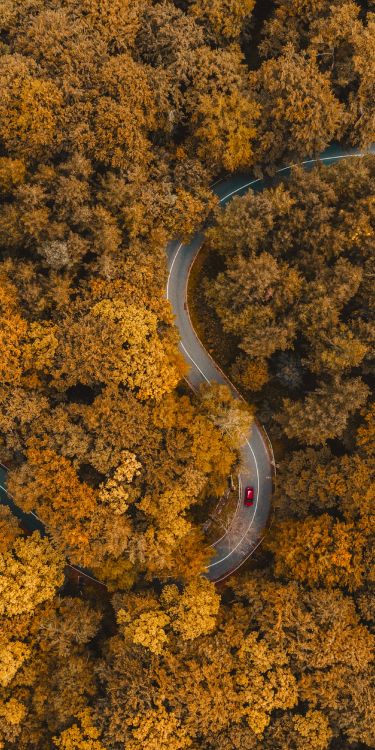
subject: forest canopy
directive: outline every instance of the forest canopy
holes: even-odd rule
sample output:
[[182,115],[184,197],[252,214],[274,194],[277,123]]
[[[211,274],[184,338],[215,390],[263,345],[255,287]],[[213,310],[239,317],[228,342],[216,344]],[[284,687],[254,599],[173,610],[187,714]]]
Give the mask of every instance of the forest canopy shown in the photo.
[[[0,505],[0,750],[286,750],[363,750],[374,746],[374,471],[373,343],[374,157],[349,160],[334,167],[296,168],[283,180],[274,179],[277,167],[315,157],[332,142],[365,150],[375,141],[375,9],[374,2],[295,0],[0,0],[0,462],[7,467],[7,487],[19,508],[42,518],[47,534],[29,533],[6,506]],[[239,467],[239,436],[254,414],[267,425],[274,446],[278,471],[274,521],[259,555],[219,588],[203,576],[212,555],[202,520],[224,498]],[[248,402],[235,401],[225,387],[210,385],[196,395],[186,385],[187,366],[178,348],[178,334],[166,293],[166,245],[172,237],[188,238],[205,224],[209,224],[199,276],[194,282],[194,318],[207,348]],[[222,211],[211,186],[218,177],[237,171],[267,178],[267,189],[236,198]],[[101,586],[71,576],[69,565],[83,567]]]

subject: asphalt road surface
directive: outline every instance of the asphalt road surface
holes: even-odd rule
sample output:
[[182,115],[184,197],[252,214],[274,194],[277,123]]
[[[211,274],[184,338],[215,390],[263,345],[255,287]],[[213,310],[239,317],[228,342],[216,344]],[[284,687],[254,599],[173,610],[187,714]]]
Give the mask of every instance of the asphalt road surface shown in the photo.
[[[272,450],[260,425],[254,423],[242,451],[242,459],[239,477],[239,495],[237,508],[229,529],[213,546],[215,553],[207,572],[207,577],[214,581],[220,581],[239,568],[255,550],[262,540],[271,508],[273,465]],[[212,381],[228,384],[235,397],[239,397],[233,386],[204,348],[193,329],[187,309],[187,283],[190,267],[198,253],[204,237],[203,233],[197,233],[189,244],[184,245],[177,242],[171,242],[167,249],[169,275],[167,289],[167,296],[171,303],[181,337],[180,348],[190,367],[188,381],[194,390],[202,383]],[[216,183],[213,188],[223,205],[235,195],[242,195],[250,188],[260,191],[268,184],[266,180],[260,179],[254,180],[250,173],[228,177]],[[42,522],[33,512],[25,513],[13,501],[6,489],[6,469],[0,462],[0,503],[8,506],[21,521],[24,528],[31,532],[37,530],[43,535],[47,532]],[[339,147],[332,146],[319,157],[322,162],[329,164],[341,159],[364,156],[360,152],[353,150],[342,151]],[[244,488],[251,484],[255,491],[253,507],[245,507],[243,501]],[[86,569],[66,564],[83,577],[103,586]],[[310,169],[317,160],[301,162],[306,169]],[[278,170],[278,174],[287,176],[291,166]],[[375,154],[375,144],[368,151]]]
[[[239,477],[239,496],[236,510],[231,523],[225,534],[212,545],[215,553],[208,568],[207,576],[210,580],[218,582],[239,568],[253,553],[263,539],[271,507],[274,471],[274,461],[271,447],[260,425],[255,422],[241,451],[241,467]],[[180,349],[190,369],[187,380],[195,391],[204,382],[214,382],[227,384],[236,398],[240,397],[234,387],[205,349],[194,330],[191,321],[187,305],[187,285],[190,269],[203,243],[204,232],[196,234],[188,244],[173,242],[169,244],[167,251],[169,273],[166,294],[175,315],[175,322],[180,334]],[[223,206],[236,195],[242,195],[250,189],[261,192],[270,182],[266,179],[255,179],[250,173],[230,176],[216,183],[213,188]],[[363,156],[361,152],[354,150],[342,150],[337,146],[331,146],[318,159],[325,164],[331,164],[343,159]],[[254,504],[251,508],[244,505],[244,488],[249,485],[254,487]],[[280,177],[289,175],[292,164],[277,171]],[[311,168],[318,160],[314,159],[301,162],[305,169]],[[375,154],[375,145],[368,150]]]

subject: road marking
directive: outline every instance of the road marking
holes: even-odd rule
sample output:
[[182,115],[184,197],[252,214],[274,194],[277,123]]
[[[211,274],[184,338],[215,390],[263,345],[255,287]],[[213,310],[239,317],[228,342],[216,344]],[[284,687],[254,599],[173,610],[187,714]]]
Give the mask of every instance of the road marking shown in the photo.
[[[368,153],[375,153],[375,146],[371,146],[368,152],[354,152],[350,154],[323,157],[307,160],[278,169],[276,175],[289,170],[294,166],[312,164],[318,162],[331,161],[356,157],[363,157]],[[251,522],[242,538],[234,548],[224,557],[208,566],[209,568],[222,562],[229,557],[240,545],[252,526],[255,517],[258,504],[260,490],[258,465],[254,451],[248,440],[245,440],[253,455],[255,463],[257,475],[257,497]],[[247,183],[232,191],[220,199],[220,203],[226,200],[233,195],[257,183],[265,180],[265,178],[258,178]],[[250,557],[260,544],[263,538],[262,536],[255,548],[253,548],[246,557],[242,559],[236,567],[230,570],[223,576],[215,581],[219,582],[224,579],[229,575],[233,573]],[[182,242],[178,247],[173,257],[167,281],[166,296],[169,301],[169,288],[170,280],[174,265],[183,244]],[[181,340],[181,346],[188,357],[193,363],[206,381],[210,382],[186,349]],[[67,562],[67,565],[81,575],[99,583],[100,581]],[[6,488],[0,485],[0,487],[13,502],[15,502]],[[30,514],[34,516],[37,520],[43,523],[35,513],[31,510]],[[0,461],[0,465],[6,470],[8,469]],[[227,535],[224,535],[221,539],[216,542],[213,547]],[[230,385],[229,379],[223,374],[224,377]],[[241,478],[239,474],[239,488],[241,484]],[[237,511],[239,506],[239,501],[237,505]],[[218,184],[219,180],[213,184]],[[217,370],[221,369],[217,366]],[[268,479],[272,477],[267,476]],[[200,248],[197,251],[198,254]]]
[[179,253],[179,252],[183,246],[182,242],[177,249],[177,250],[173,258],[168,277],[167,283],[166,294],[168,300],[169,298],[169,288],[170,278],[172,273],[173,267]]
[[194,360],[186,349],[181,340],[180,343],[180,344],[183,349],[188,357],[198,370],[205,379],[207,383],[211,382],[209,380]]
[[[255,454],[253,449],[251,445],[246,438],[246,442],[251,451],[252,452],[255,464],[257,476],[257,494],[255,506],[250,525],[247,528],[244,534],[240,540],[234,548],[226,555],[219,560],[215,561],[206,567],[209,568],[214,567],[222,562],[232,555],[238,548],[240,546],[247,535],[251,528],[256,515],[257,506],[258,506],[260,482],[259,477],[259,473],[258,466]],[[216,542],[212,545],[215,549]],[[230,528],[228,533],[229,535]]]
[[69,563],[67,563],[67,567],[77,572],[79,575],[89,579],[97,583],[98,583],[104,587],[107,588],[106,584],[105,584],[82,570],[74,566]]
[[221,203],[225,200],[233,195],[234,195],[241,190],[243,190],[248,187],[259,182],[263,182],[265,178],[258,178],[256,179],[251,181],[245,184],[233,191],[224,196],[220,199],[220,203]]
[[[208,565],[208,569],[220,564],[234,553],[242,543],[252,526],[256,515],[260,491],[259,480],[259,470],[254,450],[247,439],[246,442],[250,449],[253,455],[257,474],[257,496],[253,514],[250,523],[245,533],[235,547],[225,556],[219,560]],[[331,161],[356,157],[362,157],[366,154],[362,152],[354,152],[354,153],[310,159],[281,168],[276,171],[276,175],[290,170],[295,166],[313,164],[322,161]],[[242,185],[219,199],[219,202],[222,203],[229,198],[243,190],[265,180],[267,178],[258,178]],[[174,266],[180,251],[183,246],[181,242],[176,251],[171,264],[167,282],[166,296],[169,300],[169,288],[171,276]],[[181,341],[181,346],[190,360],[195,366],[207,382],[211,382],[202,371]],[[241,502],[238,502],[235,515],[230,528],[223,536],[212,545],[213,548],[228,535],[238,514],[238,509]],[[262,538],[254,549],[229,573],[235,572],[258,547],[262,540]],[[229,380],[223,372],[223,375],[230,385]],[[374,151],[375,147],[371,147],[370,152]],[[225,576],[216,581],[224,580]],[[266,479],[272,478],[269,474]],[[200,248],[198,248],[196,254],[198,254]],[[241,478],[239,474],[239,482],[241,482]]]
[[[321,161],[328,161],[347,158],[358,157],[362,157],[366,154],[362,152],[358,152],[351,154],[334,156],[330,156],[314,159],[307,160],[300,162],[291,164],[275,171],[277,175],[283,172],[291,169],[296,166],[311,164]],[[221,203],[242,190],[266,179],[265,177],[262,177],[244,184],[221,198],[220,199],[220,203]]]
[[263,541],[264,537],[261,537],[261,538],[255,546],[255,547],[250,550],[249,554],[238,563],[235,568],[232,569],[225,574],[221,578],[215,579],[214,580],[215,583],[218,583],[224,580],[237,571],[253,554]]

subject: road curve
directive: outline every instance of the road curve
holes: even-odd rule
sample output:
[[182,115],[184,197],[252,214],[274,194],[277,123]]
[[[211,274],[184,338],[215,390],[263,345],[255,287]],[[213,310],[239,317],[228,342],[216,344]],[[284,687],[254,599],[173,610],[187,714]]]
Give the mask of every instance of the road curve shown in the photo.
[[[261,427],[255,422],[242,451],[242,463],[239,478],[239,499],[235,515],[229,529],[213,546],[215,553],[206,574],[209,579],[218,582],[237,570],[259,545],[263,538],[271,506],[273,467],[272,449]],[[195,235],[189,244],[171,242],[167,249],[167,255],[169,272],[166,294],[171,303],[181,338],[180,349],[190,367],[188,382],[194,390],[202,383],[213,381],[227,384],[236,398],[240,395],[205,349],[194,331],[187,308],[187,284],[190,268],[200,249],[204,236],[202,232]],[[226,177],[214,184],[213,189],[223,206],[235,195],[242,195],[250,188],[260,191],[267,185],[267,179],[254,179],[250,173]],[[38,530],[42,535],[46,534],[45,526],[35,513],[26,513],[16,505],[6,488],[6,467],[0,463],[0,504],[7,505],[29,533]],[[320,156],[319,160],[327,165],[344,158],[359,157],[366,155],[353,149],[344,151],[337,146],[332,146]],[[253,508],[245,508],[243,504],[243,487],[250,483],[255,487],[255,499]],[[67,562],[67,566],[82,577],[104,587],[105,585],[92,576],[89,571]],[[318,159],[312,159],[300,163],[307,169],[312,167]],[[276,170],[280,175],[289,173],[292,165]],[[371,145],[366,153],[375,153],[375,145]]]
[[[236,510],[231,523],[225,534],[213,544],[214,554],[205,576],[218,583],[239,568],[253,553],[263,539],[271,506],[275,469],[272,449],[261,426],[255,422],[241,451],[241,465],[239,475],[239,497]],[[188,382],[195,392],[202,383],[211,382],[225,384],[229,387],[235,398],[241,398],[235,388],[206,350],[194,330],[188,310],[187,287],[190,269],[199,252],[204,239],[204,232],[198,232],[189,243],[171,242],[167,248],[168,268],[168,277],[166,295],[171,304],[175,317],[175,322],[180,334],[180,350],[189,366]],[[255,179],[251,174],[245,174],[228,176],[214,184],[213,189],[223,206],[236,195],[242,195],[250,189],[261,191],[270,183],[266,178]],[[365,154],[354,149],[344,151],[338,146],[331,146],[317,159],[312,159],[301,162],[305,169],[310,169],[318,160],[324,164],[331,164],[345,158],[361,157]],[[243,501],[243,487],[253,485],[255,492],[254,507],[245,507]],[[281,177],[289,175],[292,165],[276,170]],[[365,153],[375,153],[375,145]]]

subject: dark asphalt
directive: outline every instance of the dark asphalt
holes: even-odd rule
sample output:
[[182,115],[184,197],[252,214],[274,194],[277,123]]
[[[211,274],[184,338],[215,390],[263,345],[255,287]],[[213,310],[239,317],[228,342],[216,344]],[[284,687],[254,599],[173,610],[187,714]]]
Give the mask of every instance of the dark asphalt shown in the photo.
[[[272,448],[269,448],[260,426],[254,424],[242,452],[242,465],[239,477],[240,492],[238,506],[230,528],[214,545],[215,554],[207,572],[207,577],[215,581],[221,580],[233,572],[251,555],[262,540],[271,508],[272,490]],[[202,244],[203,234],[198,232],[189,244],[183,245],[177,242],[171,242],[167,249],[169,275],[167,293],[173,309],[181,338],[180,348],[190,367],[188,381],[194,389],[203,382],[213,381],[227,384],[237,398],[238,396],[233,386],[203,347],[193,330],[187,310],[183,304],[187,302],[186,289],[189,269]],[[261,190],[268,184],[267,180],[253,178],[251,174],[231,175],[216,183],[213,188],[223,206],[235,195],[244,194],[248,189]],[[38,530],[44,535],[46,531],[44,524],[35,514],[23,512],[14,502],[6,490],[6,469],[0,463],[0,502],[10,508],[13,514],[21,520],[23,526],[30,531]],[[344,151],[338,146],[331,146],[319,158],[326,165],[341,159],[364,155],[354,149]],[[246,508],[243,503],[243,489],[248,483],[255,487],[254,507]],[[95,582],[100,583],[82,568],[68,565],[79,574]],[[317,160],[308,160],[302,163],[306,169],[310,169]],[[290,166],[277,170],[280,176],[289,174]],[[375,154],[375,144],[367,151]]]
[[[225,533],[213,546],[215,553],[207,572],[207,577],[214,581],[222,580],[237,569],[255,550],[262,540],[271,508],[274,468],[273,454],[260,426],[255,423],[241,452],[241,468],[239,476],[239,499],[232,523]],[[175,315],[175,322],[180,334],[180,349],[190,368],[187,380],[194,390],[202,383],[214,381],[227,384],[235,397],[239,397],[232,384],[212,359],[198,338],[193,328],[187,307],[187,284],[190,268],[199,251],[205,235],[201,232],[195,235],[189,243],[171,242],[167,249],[169,274],[166,293]],[[216,183],[213,188],[223,206],[236,195],[242,195],[250,189],[261,191],[271,182],[266,179],[255,179],[251,174],[232,175]],[[331,164],[343,158],[359,157],[364,155],[354,149],[344,151],[338,146],[331,146],[318,158],[323,164]],[[246,485],[252,485],[255,490],[254,507],[245,507],[243,501],[243,490]],[[288,176],[292,165],[277,170],[279,177]],[[301,162],[305,169],[310,169],[318,160],[312,159]],[[375,145],[368,150],[375,153]]]

